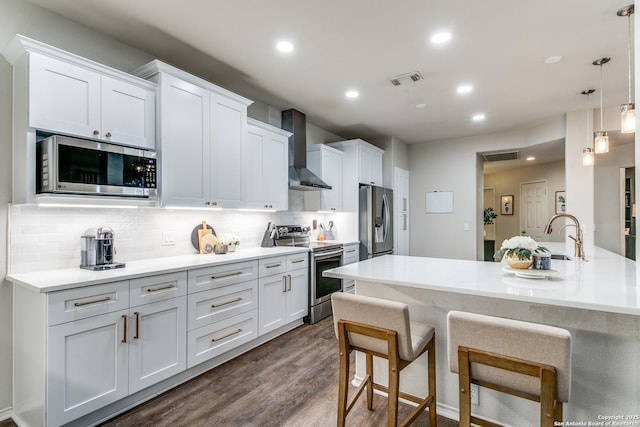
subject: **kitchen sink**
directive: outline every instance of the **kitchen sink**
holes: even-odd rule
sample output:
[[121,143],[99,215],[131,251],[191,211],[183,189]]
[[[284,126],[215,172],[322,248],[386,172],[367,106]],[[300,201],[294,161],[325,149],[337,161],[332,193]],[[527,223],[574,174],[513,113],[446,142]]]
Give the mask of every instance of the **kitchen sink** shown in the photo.
[[573,259],[563,254],[551,254],[551,259],[556,260],[571,260]]

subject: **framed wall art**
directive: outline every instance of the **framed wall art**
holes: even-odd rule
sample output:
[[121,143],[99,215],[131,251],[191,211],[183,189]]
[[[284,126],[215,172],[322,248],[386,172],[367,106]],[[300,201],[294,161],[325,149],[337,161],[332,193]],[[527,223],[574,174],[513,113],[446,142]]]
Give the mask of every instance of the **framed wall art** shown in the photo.
[[500,200],[500,211],[501,215],[513,215],[514,211],[514,195],[501,195]]

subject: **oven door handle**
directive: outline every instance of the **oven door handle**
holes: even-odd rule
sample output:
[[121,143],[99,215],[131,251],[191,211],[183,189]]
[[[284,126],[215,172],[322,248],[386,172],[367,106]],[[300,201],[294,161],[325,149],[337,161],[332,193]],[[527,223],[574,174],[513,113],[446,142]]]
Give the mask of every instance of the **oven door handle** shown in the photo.
[[319,260],[323,260],[329,258],[336,257],[334,256],[338,255],[342,256],[343,251],[344,250],[340,249],[339,250],[331,251],[316,253],[312,253],[313,258],[315,261]]

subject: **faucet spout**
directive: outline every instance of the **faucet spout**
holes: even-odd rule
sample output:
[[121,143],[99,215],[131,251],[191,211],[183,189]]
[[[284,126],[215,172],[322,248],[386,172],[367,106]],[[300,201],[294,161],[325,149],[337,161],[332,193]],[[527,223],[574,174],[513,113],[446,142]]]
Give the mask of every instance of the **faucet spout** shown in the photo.
[[[575,241],[575,257],[583,259],[585,258],[583,247],[583,239],[582,230],[579,223],[578,219],[573,215],[566,213],[559,213],[552,216],[547,223],[544,230],[546,234],[552,234],[552,223],[557,219],[562,217],[567,218],[573,221],[576,229],[576,237],[568,236]],[[562,228],[563,230],[566,226]]]

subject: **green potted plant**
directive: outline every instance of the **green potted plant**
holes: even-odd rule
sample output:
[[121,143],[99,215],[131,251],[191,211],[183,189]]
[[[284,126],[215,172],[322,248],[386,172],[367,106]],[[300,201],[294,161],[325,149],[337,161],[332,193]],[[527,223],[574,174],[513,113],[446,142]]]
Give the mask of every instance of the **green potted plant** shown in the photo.
[[492,221],[498,217],[498,216],[492,207],[488,207],[484,209],[483,215],[484,225],[489,225],[495,223]]

